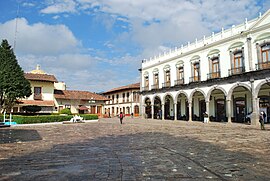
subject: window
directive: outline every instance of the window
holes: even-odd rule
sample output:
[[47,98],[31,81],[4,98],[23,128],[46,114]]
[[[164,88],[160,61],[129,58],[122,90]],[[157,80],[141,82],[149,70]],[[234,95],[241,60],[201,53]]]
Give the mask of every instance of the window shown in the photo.
[[122,101],[124,104],[125,100],[125,93],[123,93],[122,96]]
[[199,62],[195,63],[193,65],[193,81],[199,81],[200,79],[200,66]]
[[42,88],[40,87],[34,87],[34,100],[41,100],[42,98],[42,93],[41,95]]
[[170,86],[170,71],[166,71],[165,74],[165,85],[166,87]]
[[116,103],[118,103],[119,95],[117,93],[116,98]]
[[112,104],[114,104],[114,95],[112,95]]
[[220,72],[219,63],[219,57],[215,57],[211,59],[212,66],[211,67],[212,71],[211,69],[211,77],[209,78],[216,78],[220,77],[219,72]]
[[242,51],[238,51],[234,53],[233,56],[233,61],[232,74],[236,74],[241,73],[243,72],[243,68],[242,70],[243,66],[242,64],[243,58],[243,53]]
[[129,102],[129,91],[127,94],[127,102]]
[[270,43],[269,45],[267,44],[261,47],[263,48],[261,48],[262,54],[262,62],[270,62]]
[[149,85],[149,77],[147,75],[145,78],[145,84],[144,82],[145,87],[148,87]]
[[159,84],[159,76],[157,72],[155,75],[154,73],[154,89],[157,89]]

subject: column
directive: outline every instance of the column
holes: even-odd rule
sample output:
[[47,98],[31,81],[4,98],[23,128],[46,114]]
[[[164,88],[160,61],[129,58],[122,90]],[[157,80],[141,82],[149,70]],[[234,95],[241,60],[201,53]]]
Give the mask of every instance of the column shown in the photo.
[[192,119],[192,101],[189,101],[189,120],[191,123]]
[[227,102],[227,113],[228,123],[231,123],[231,100],[226,100]]
[[176,122],[177,118],[177,103],[174,103],[174,119]]
[[252,95],[252,107],[253,111],[251,115],[251,124],[254,125],[259,125],[259,102],[260,98],[254,98],[256,97]]
[[165,120],[165,115],[164,117],[165,113],[165,105],[163,104],[161,105],[162,109],[162,120]]
[[151,115],[152,113],[151,118],[154,119],[154,105],[152,103],[151,108]]
[[145,109],[146,105],[141,105],[141,116],[144,120],[146,118],[145,111]]
[[210,112],[209,101],[206,101],[206,112],[208,116],[207,119],[208,117],[207,122],[210,122],[209,113]]
[[247,49],[248,53],[248,58],[249,66],[249,70],[252,71],[254,70],[253,66],[252,57],[252,49],[251,45],[252,47],[251,42],[251,38],[249,38],[251,37],[247,38],[247,45],[248,51]]

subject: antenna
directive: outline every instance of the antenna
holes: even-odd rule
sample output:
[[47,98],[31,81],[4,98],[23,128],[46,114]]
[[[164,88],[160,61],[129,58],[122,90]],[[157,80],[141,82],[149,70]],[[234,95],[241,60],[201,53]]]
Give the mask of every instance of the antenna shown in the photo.
[[15,48],[13,48],[15,52],[16,45],[17,31],[18,18],[19,12],[19,2],[18,4],[17,12],[16,19],[15,29],[14,42],[14,46],[13,47]]

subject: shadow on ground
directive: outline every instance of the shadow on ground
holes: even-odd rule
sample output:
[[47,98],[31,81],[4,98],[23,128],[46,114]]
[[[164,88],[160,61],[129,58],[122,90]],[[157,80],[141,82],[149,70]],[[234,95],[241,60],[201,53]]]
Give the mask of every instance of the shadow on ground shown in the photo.
[[42,139],[38,132],[36,130],[32,130],[26,129],[28,130],[18,129],[0,129],[0,144],[11,143],[22,142],[35,141],[40,140]]
[[[191,139],[190,138],[176,137],[163,133],[150,133],[133,134],[117,136],[107,136],[72,144],[67,144],[57,145],[50,149],[32,153],[27,155],[1,160],[0,165],[0,180],[84,180],[179,180],[270,180],[269,169],[270,168],[257,164],[264,161],[247,154],[237,152],[227,151],[215,145]],[[32,131],[25,133],[23,129],[19,134],[38,134]],[[11,130],[15,132],[20,130]]]

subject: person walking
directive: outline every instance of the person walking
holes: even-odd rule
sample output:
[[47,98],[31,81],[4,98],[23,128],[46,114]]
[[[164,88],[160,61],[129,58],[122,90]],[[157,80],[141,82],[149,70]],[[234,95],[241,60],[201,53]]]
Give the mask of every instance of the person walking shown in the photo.
[[120,120],[120,124],[122,124],[123,118],[124,116],[122,112],[120,112],[119,116]]
[[261,112],[260,115],[259,121],[261,126],[261,130],[265,130],[264,123],[264,112]]

